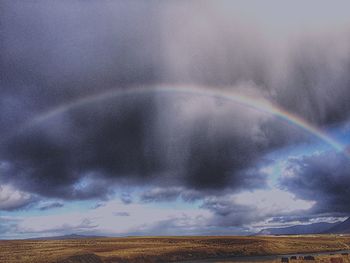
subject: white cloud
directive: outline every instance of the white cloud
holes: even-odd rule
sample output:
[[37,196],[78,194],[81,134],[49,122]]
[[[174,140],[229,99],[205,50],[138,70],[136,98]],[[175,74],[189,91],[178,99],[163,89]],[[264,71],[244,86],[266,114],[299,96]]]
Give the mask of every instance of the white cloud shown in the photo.
[[277,189],[270,189],[268,190],[258,190],[251,192],[244,192],[236,195],[231,198],[236,204],[246,206],[256,207],[256,210],[263,212],[267,214],[280,214],[293,212],[303,210],[307,210],[311,208],[316,202],[302,200],[295,197],[292,193],[284,191]]
[[15,189],[12,186],[8,185],[0,185],[0,210],[11,210],[23,207],[27,205],[31,202],[32,198],[32,195],[28,193]]
[[[119,201],[108,201],[105,205],[90,210],[85,213],[70,213],[58,215],[49,215],[41,216],[23,217],[21,222],[17,226],[18,231],[25,233],[38,233],[39,235],[48,234],[63,234],[75,232],[80,232],[101,233],[107,235],[127,235],[131,233],[152,233],[156,228],[158,233],[161,231],[158,227],[166,224],[166,228],[175,230],[170,234],[177,234],[176,229],[181,232],[185,233],[184,230],[204,226],[211,213],[204,209],[176,208],[165,208],[147,204],[126,204]],[[122,214],[125,216],[120,216]]]
[[236,194],[226,195],[217,199],[219,205],[225,199],[223,210],[235,211],[226,216],[216,215],[217,205],[214,210],[207,207],[198,208],[194,205],[190,206],[179,206],[172,202],[167,202],[162,205],[151,203],[126,203],[115,200],[108,201],[102,206],[98,206],[83,213],[75,212],[70,212],[63,214],[28,216],[19,217],[16,231],[26,234],[30,233],[35,236],[38,235],[57,235],[75,233],[89,233],[107,235],[173,235],[177,235],[205,233],[212,228],[219,228],[226,224],[231,224],[226,220],[234,222],[247,222],[246,226],[264,221],[269,218],[280,215],[294,213],[300,211],[309,209],[313,206],[313,202],[298,199],[291,193],[276,189],[271,189],[267,190],[259,190],[251,192],[243,192]]

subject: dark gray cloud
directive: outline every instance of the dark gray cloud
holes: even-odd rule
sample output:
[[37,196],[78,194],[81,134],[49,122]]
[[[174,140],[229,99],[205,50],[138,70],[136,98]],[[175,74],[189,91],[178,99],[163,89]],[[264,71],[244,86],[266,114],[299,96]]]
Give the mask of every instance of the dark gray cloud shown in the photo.
[[229,199],[228,196],[219,197],[215,196],[211,196],[206,198],[201,206],[201,208],[207,209],[213,213],[213,217],[209,220],[208,224],[214,227],[238,227],[247,226],[253,223],[259,222],[271,216],[272,215],[268,213],[264,213],[264,211],[259,211],[257,207],[247,205],[243,205],[239,204],[234,201]]
[[131,204],[133,201],[133,199],[130,193],[123,193],[120,198],[121,201],[125,204]]
[[54,202],[52,203],[48,203],[50,204],[43,205],[39,207],[39,210],[43,211],[52,209],[56,208],[60,208],[64,206],[64,204],[60,202]]
[[[79,199],[107,197],[113,190],[113,184],[130,183],[136,185],[152,185],[164,186],[170,183],[176,186],[197,190],[224,189],[224,188],[237,189],[243,187],[262,187],[265,182],[265,176],[248,167],[259,161],[261,154],[271,148],[264,142],[268,140],[263,133],[255,140],[251,140],[256,131],[244,132],[245,126],[250,127],[255,123],[248,123],[237,129],[232,126],[227,131],[217,128],[223,126],[223,120],[207,113],[204,119],[198,119],[194,114],[194,127],[189,130],[178,122],[177,133],[173,141],[167,139],[169,134],[162,138],[158,131],[159,120],[156,109],[161,106],[164,110],[167,106],[156,102],[152,95],[143,97],[109,100],[70,111],[49,121],[31,128],[11,138],[4,146],[2,156],[8,166],[2,180],[7,183],[11,183],[24,190],[45,196],[72,199]],[[59,130],[54,127],[62,121]],[[197,103],[204,103],[201,99]]]
[[160,71],[159,51],[159,43],[158,14],[151,3],[125,3],[121,1],[100,3],[93,1],[84,2],[77,0],[71,2],[52,1],[50,4],[44,1],[31,1],[24,3],[20,1],[3,1],[1,5],[1,47],[0,58],[1,76],[0,80],[1,90],[1,97],[0,101],[1,109],[0,121],[6,121],[6,125],[1,125],[2,129],[9,131],[18,123],[43,110],[81,96],[102,91],[114,87],[123,87],[127,85],[154,83],[159,77],[154,74]]
[[331,152],[327,152],[314,155],[289,160],[286,170],[286,175],[281,180],[281,186],[290,191],[291,191],[301,198],[307,200],[312,200],[317,202],[313,209],[312,213],[328,213],[341,216],[350,215],[349,199],[350,175],[350,162],[348,157],[341,153]]
[[187,202],[192,202],[196,201],[201,200],[206,196],[211,194],[222,195],[226,193],[226,191],[222,191],[221,193],[217,193],[217,189],[210,189],[212,190],[204,189],[196,190],[191,188],[185,187],[169,187],[164,186],[160,187],[156,187],[150,190],[143,191],[140,195],[140,200],[143,202],[167,202],[174,201],[180,198]]
[[[178,84],[189,83],[214,86],[231,85],[233,90],[264,97],[319,125],[340,124],[349,117],[349,45],[341,46],[340,53],[319,44],[319,39],[310,39],[308,50],[299,45],[284,47],[292,50],[291,58],[285,54],[285,60],[279,61],[271,51],[279,50],[279,46],[269,47],[264,34],[254,27],[249,30],[226,14],[222,17],[221,9],[209,3],[171,1],[167,2],[77,1],[32,1],[3,1],[0,19],[0,136],[7,139],[1,142],[0,159],[7,164],[6,172],[0,175],[1,182],[13,185],[24,191],[50,197],[69,199],[109,198],[116,184],[167,187],[171,185],[186,190],[185,194],[176,192],[145,196],[145,201],[175,199],[179,194],[185,200],[195,200],[199,192],[231,190],[238,191],[244,188],[258,188],[264,186],[266,177],[258,169],[266,154],[274,150],[307,137],[278,120],[237,105],[229,105],[219,100],[191,96],[159,95],[113,98],[72,109],[10,137],[26,121],[47,110],[83,97],[113,89],[120,90],[138,86],[150,86],[163,83]],[[278,75],[273,69],[279,68]]]
[[184,189],[174,187],[172,188],[155,188],[146,192],[142,193],[140,197],[143,202],[160,202],[165,201],[163,202],[173,201],[177,199],[180,195],[183,190]]
[[[1,21],[1,95],[0,106],[2,104],[1,119],[6,119],[6,125],[2,125],[2,129],[9,129],[33,114],[71,99],[110,88],[159,83],[195,83],[215,86],[236,84],[243,81],[252,81],[283,106],[317,123],[328,123],[342,120],[348,116],[348,93],[349,47],[342,43],[347,43],[346,32],[342,35],[326,31],[320,36],[311,35],[295,44],[284,47],[289,54],[275,55],[282,44],[276,44],[271,47],[266,43],[270,35],[252,26],[248,30],[241,24],[247,20],[241,16],[241,20],[223,16],[221,8],[226,5],[224,1],[215,4],[191,2],[175,2],[161,3],[157,1],[126,3],[122,1],[102,2],[90,1],[86,2],[76,1],[52,1],[50,4],[44,1],[32,1],[24,3],[20,1],[3,1]],[[185,27],[182,21],[188,21]]]
[[[259,152],[257,142],[250,140],[244,136],[241,137],[239,133],[233,136],[229,134],[221,134],[221,131],[212,131],[208,123],[204,122],[195,127],[191,136],[190,142],[190,148],[188,164],[188,182],[189,186],[197,188],[223,188],[228,185],[232,179],[231,174],[236,173],[245,168],[250,166],[256,159]],[[237,177],[237,181],[233,183],[244,185],[248,182],[254,184],[254,178],[258,181],[256,184],[263,183],[258,176],[252,178],[246,173],[245,176]]]

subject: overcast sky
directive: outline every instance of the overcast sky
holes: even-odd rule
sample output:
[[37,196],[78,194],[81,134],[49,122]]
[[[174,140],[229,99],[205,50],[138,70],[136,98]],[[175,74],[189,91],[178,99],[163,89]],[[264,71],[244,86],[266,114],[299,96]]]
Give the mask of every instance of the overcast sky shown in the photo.
[[340,220],[350,216],[350,160],[348,149],[350,138],[350,4],[346,1],[242,1],[25,1],[3,0],[0,4],[0,238],[16,238],[70,234],[74,233],[118,236],[131,235],[192,235],[251,234],[265,227]]

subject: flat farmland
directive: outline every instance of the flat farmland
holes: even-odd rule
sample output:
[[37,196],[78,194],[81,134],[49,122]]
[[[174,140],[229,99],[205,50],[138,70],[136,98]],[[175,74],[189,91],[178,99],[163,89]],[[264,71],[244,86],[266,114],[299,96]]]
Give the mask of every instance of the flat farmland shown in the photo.
[[350,236],[330,235],[317,235],[313,236],[265,236],[243,237],[234,236],[216,237],[136,237],[114,238],[95,238],[60,240],[0,240],[0,263],[44,263],[48,262],[65,263],[78,263],[147,262],[151,263],[156,262],[239,262],[240,258],[244,262],[281,262],[277,255],[290,254],[300,254],[324,252],[330,253],[317,256],[317,262],[330,262],[331,258],[341,258],[341,262],[349,262],[348,257],[340,254],[331,256],[332,251],[344,251],[350,249]]

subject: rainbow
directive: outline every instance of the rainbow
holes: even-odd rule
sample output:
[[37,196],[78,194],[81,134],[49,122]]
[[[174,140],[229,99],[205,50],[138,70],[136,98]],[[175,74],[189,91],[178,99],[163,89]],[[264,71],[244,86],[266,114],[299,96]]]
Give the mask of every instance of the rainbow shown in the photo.
[[288,123],[298,127],[308,133],[316,137],[331,146],[339,152],[343,152],[345,148],[343,145],[328,135],[323,131],[295,114],[289,112],[278,106],[273,104],[269,101],[260,97],[255,97],[243,95],[228,89],[215,89],[207,87],[190,85],[182,86],[159,85],[161,86],[129,88],[125,90],[116,89],[79,99],[59,106],[42,114],[38,115],[27,122],[16,131],[21,132],[29,128],[37,125],[65,112],[88,104],[94,103],[113,98],[133,95],[139,95],[151,93],[176,93],[216,98],[248,107],[264,113],[272,115]]

